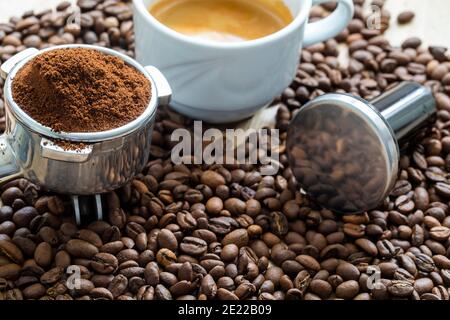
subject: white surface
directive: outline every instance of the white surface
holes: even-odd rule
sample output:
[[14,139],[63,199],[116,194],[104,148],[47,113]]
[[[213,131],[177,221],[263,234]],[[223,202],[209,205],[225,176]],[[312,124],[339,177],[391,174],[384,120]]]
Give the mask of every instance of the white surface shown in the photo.
[[[450,11],[450,0],[387,0],[385,8],[392,14],[391,23],[391,27],[386,33],[386,37],[390,40],[393,45],[400,45],[404,39],[414,36],[420,37],[423,41],[423,45],[438,45],[445,46],[450,48],[450,31],[449,27]],[[406,10],[410,10],[416,13],[415,17],[411,23],[404,25],[398,25],[397,20],[398,14]]]

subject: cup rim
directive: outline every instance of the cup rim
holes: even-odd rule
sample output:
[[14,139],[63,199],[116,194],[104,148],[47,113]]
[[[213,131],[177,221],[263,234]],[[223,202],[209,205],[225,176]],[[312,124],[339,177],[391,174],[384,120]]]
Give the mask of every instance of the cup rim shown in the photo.
[[[110,140],[124,136],[132,133],[144,126],[153,119],[158,105],[158,96],[156,84],[144,67],[135,60],[117,51],[111,49],[93,45],[77,44],[63,45],[55,46],[41,50],[19,62],[10,72],[5,82],[5,95],[7,107],[14,115],[16,119],[31,130],[50,138],[69,141],[92,143]],[[12,94],[12,83],[17,72],[27,63],[37,56],[45,52],[64,48],[85,48],[99,51],[105,54],[115,56],[121,59],[127,64],[133,67],[144,75],[150,83],[151,89],[151,97],[144,111],[135,119],[122,126],[105,131],[91,132],[57,132],[50,128],[41,124],[26,113],[14,100]]]
[[133,4],[135,8],[142,13],[143,18],[149,23],[155,26],[159,31],[180,41],[206,48],[219,49],[230,49],[247,48],[264,45],[270,43],[275,40],[282,38],[291,33],[296,31],[298,27],[307,21],[312,4],[312,0],[299,0],[302,7],[299,13],[295,17],[291,23],[282,29],[276,32],[261,38],[239,42],[231,42],[227,43],[223,42],[205,40],[188,36],[178,32],[166,26],[159,21],[152,15],[149,12],[144,4],[144,0],[133,0]]

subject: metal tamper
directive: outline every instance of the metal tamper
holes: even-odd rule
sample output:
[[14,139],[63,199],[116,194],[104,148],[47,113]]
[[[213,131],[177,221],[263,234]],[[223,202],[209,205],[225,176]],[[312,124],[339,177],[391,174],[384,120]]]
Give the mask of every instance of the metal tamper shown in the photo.
[[351,95],[338,93],[326,94],[314,99],[299,110],[288,128],[287,145],[289,161],[293,173],[303,190],[316,202],[323,207],[342,214],[352,214],[365,212],[378,206],[388,196],[396,181],[398,174],[398,166],[401,150],[418,140],[435,118],[436,110],[436,102],[430,90],[416,83],[404,82],[369,102]]

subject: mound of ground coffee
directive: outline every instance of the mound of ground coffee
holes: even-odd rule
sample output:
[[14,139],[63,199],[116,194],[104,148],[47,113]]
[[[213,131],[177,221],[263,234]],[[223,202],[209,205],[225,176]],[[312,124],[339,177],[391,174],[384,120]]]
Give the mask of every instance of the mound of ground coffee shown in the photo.
[[26,64],[15,76],[12,87],[14,100],[31,117],[42,124],[51,128],[56,131],[73,132],[95,132],[108,130],[122,126],[132,121],[142,114],[147,106],[151,96],[150,83],[147,78],[134,68],[128,65],[121,59],[92,49],[80,48],[65,48],[49,51],[39,55]]

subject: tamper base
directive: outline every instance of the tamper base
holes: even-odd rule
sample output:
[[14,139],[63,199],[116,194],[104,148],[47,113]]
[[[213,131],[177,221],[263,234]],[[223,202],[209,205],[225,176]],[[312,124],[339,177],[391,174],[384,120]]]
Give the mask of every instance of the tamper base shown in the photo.
[[315,99],[300,110],[289,126],[287,145],[291,167],[298,181],[305,191],[322,206],[339,213],[348,214],[364,212],[376,206],[386,198],[396,180],[398,169],[399,153],[394,135],[389,126],[378,112],[364,101],[355,97],[343,94],[327,94]]

